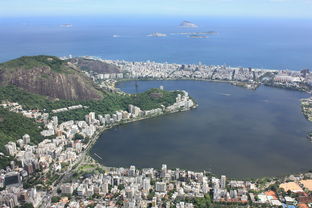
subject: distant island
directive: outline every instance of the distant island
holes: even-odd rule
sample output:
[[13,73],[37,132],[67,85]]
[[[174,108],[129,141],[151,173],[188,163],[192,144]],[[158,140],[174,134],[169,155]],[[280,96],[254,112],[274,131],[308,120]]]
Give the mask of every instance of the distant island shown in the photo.
[[209,31],[207,32],[185,32],[173,33],[170,34],[174,35],[208,35],[217,34],[217,32],[213,31]]
[[151,37],[166,37],[167,35],[167,34],[156,32],[154,33],[149,34],[146,36]]
[[69,28],[73,26],[72,24],[61,24],[60,27],[64,27]]
[[183,21],[180,25],[180,27],[189,28],[195,28],[199,27],[199,26],[189,21]]
[[193,38],[208,38],[208,36],[202,35],[191,35],[188,37]]

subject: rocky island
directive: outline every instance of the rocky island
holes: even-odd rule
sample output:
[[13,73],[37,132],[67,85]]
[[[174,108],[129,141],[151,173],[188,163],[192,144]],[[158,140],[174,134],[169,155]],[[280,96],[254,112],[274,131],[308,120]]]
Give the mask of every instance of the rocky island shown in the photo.
[[191,35],[188,37],[193,38],[200,38],[200,39],[204,38],[208,38],[208,36],[202,35]]
[[69,28],[73,27],[73,25],[71,24],[63,24],[61,25],[60,26],[60,27]]
[[186,32],[172,33],[174,35],[208,35],[217,34],[217,32],[213,31],[210,31],[206,32]]
[[151,37],[166,37],[167,35],[167,34],[156,32],[154,33],[149,34],[146,36]]
[[184,21],[182,22],[181,22],[179,26],[181,27],[188,28],[195,28],[199,27],[199,26],[189,21]]

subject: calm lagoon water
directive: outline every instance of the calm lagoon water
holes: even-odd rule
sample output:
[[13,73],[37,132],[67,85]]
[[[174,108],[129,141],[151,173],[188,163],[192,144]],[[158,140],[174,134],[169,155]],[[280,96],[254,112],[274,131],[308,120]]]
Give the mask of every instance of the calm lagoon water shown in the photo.
[[[305,119],[300,108],[299,99],[309,95],[299,92],[266,87],[262,86],[255,91],[251,91],[246,89],[233,86],[227,83],[222,83],[198,81],[139,81],[137,91],[141,92],[153,87],[158,87],[162,84],[167,90],[186,89],[198,103],[200,107],[191,111],[172,114],[119,126],[104,132],[91,151],[103,157],[102,163],[108,166],[125,167],[132,165],[139,167],[150,167],[159,168],[163,162],[171,168],[180,168],[192,170],[209,170],[217,174],[224,174],[234,177],[249,177],[282,175],[310,170],[312,166],[312,144],[306,138],[307,131],[311,130],[312,124]],[[120,83],[119,88],[130,93],[136,93],[134,81]]]

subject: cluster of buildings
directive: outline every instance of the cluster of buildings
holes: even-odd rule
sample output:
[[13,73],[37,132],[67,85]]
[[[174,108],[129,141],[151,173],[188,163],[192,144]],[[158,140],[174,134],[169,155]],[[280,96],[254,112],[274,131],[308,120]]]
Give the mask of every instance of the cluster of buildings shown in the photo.
[[214,65],[190,64],[186,65],[182,64],[175,64],[151,62],[150,61],[144,62],[133,62],[118,60],[101,60],[109,63],[118,66],[124,74],[124,78],[137,79],[190,79],[213,80],[231,81],[253,83],[263,83],[274,86],[279,87],[289,88],[307,91],[310,91],[312,86],[312,74],[307,69],[301,71],[281,70],[259,69],[239,67],[232,67],[221,65]]
[[28,118],[32,118],[36,120],[38,122],[43,122],[43,121],[48,119],[49,115],[48,113],[44,113],[39,110],[27,110],[23,109],[22,105],[18,104],[20,103],[6,101],[2,101],[2,102],[0,105],[0,107],[7,109],[12,112],[19,113]]
[[[293,175],[287,178],[284,182],[279,185],[279,188],[283,190],[284,194],[282,195],[273,193],[271,198],[267,198],[266,200],[270,202],[272,205],[272,201],[279,201],[281,202],[284,207],[286,203],[289,208],[296,207],[301,208],[305,208],[312,207],[312,195],[311,197],[312,186],[311,173],[306,173],[308,174],[301,174],[297,176],[293,176]],[[279,204],[278,202],[276,203]]]
[[284,70],[282,71],[278,71],[274,77],[272,79],[272,85],[278,87],[295,89],[310,92],[312,84],[312,73],[309,72],[309,70],[295,71]]
[[30,135],[26,134],[15,142],[12,141],[5,145],[6,154],[14,158],[5,169],[0,170],[0,188],[3,189],[0,193],[0,207],[8,207],[12,208],[25,203],[30,203],[36,207],[40,205],[42,198],[48,193],[42,190],[37,192],[35,184],[32,188],[25,188],[25,184],[30,180],[39,176],[36,180],[43,180],[38,182],[43,184],[50,179],[46,177],[49,173],[57,176],[61,175],[64,170],[66,170],[77,162],[87,145],[81,138],[77,139],[75,137],[78,133],[85,137],[93,136],[97,127],[92,123],[88,123],[84,121],[70,121],[59,124],[56,116],[53,116],[52,119],[44,122],[47,129],[53,129],[52,133],[48,136],[53,136],[52,138],[46,139],[37,144],[32,143]]
[[220,179],[213,177],[212,177],[211,181],[213,193],[213,201],[215,202],[219,202],[240,203],[247,204],[249,200],[249,195],[250,195],[249,191],[253,191],[256,190],[256,185],[248,181],[236,181],[234,180],[227,183],[226,176],[222,175]]
[[124,77],[123,78],[123,73],[107,73],[103,74],[97,74],[96,77],[98,79],[123,79]]
[[[312,197],[308,194],[312,189],[312,179],[303,179],[303,175],[296,177],[292,176],[295,182],[280,183],[279,187],[286,193],[282,195],[280,192],[267,189],[262,190],[258,186],[257,182],[226,179],[228,178],[224,175],[217,177],[213,176],[207,172],[196,172],[177,169],[168,169],[167,165],[163,164],[161,169],[147,168],[137,170],[134,165],[127,168],[112,168],[107,172],[103,173],[91,174],[71,180],[71,182],[65,183],[60,186],[61,193],[59,201],[54,203],[51,207],[62,207],[66,204],[70,207],[75,208],[93,206],[98,208],[121,207],[129,208],[164,207],[193,208],[199,205],[186,199],[203,199],[210,203],[246,206],[252,204],[252,207],[269,207],[304,208],[311,207],[312,203]],[[292,194],[296,194],[295,198]]]
[[121,60],[106,60],[96,57],[89,57],[88,55],[87,59],[100,61],[115,65],[120,69],[121,73],[115,73],[99,74],[95,72],[85,72],[87,75],[100,84],[102,88],[115,92],[119,90],[115,88],[116,80],[123,79],[182,79],[216,80],[245,83],[247,85],[237,85],[255,90],[256,86],[250,87],[247,83],[262,84],[278,87],[295,89],[310,92],[312,87],[312,73],[307,69],[300,71],[282,70],[260,69],[241,67],[232,67],[224,65],[216,65],[190,64],[160,63],[148,61],[144,62],[133,62]]
[[183,94],[178,94],[177,98],[176,96],[176,101],[175,103],[171,105],[166,108],[167,111],[172,111],[170,112],[181,110],[187,110],[195,106],[195,104],[192,99],[190,99],[187,92],[183,90],[182,89]]
[[118,80],[124,78],[123,74],[122,74],[119,76],[108,76],[111,74],[107,74],[107,76],[100,76],[98,75],[103,75],[92,71],[91,72],[87,71],[84,71],[85,74],[95,82],[97,83],[99,87],[107,91],[117,93],[123,93],[123,92],[115,88],[115,86]]
[[312,121],[312,98],[310,97],[311,98],[301,99],[301,104],[302,110],[306,118],[310,121]]
[[[211,203],[226,202],[247,203],[249,200],[249,192],[257,189],[254,183],[246,181],[240,181],[228,180],[224,175],[219,178],[214,177],[205,172],[196,172],[177,169],[168,169],[164,163],[160,169],[147,168],[138,170],[134,165],[129,168],[112,168],[109,172],[105,173],[89,175],[61,185],[61,193],[65,196],[71,195],[71,199],[67,203],[73,207],[78,208],[83,206],[96,204],[96,207],[125,207],[130,208],[143,207],[170,207],[193,208],[196,204],[184,202],[184,198],[205,198]],[[57,207],[64,202],[61,198],[59,202],[55,203],[54,206]]]
[[63,108],[55,109],[50,112],[55,113],[57,113],[64,112],[72,110],[82,109],[83,108],[87,108],[87,106],[77,105],[73,105],[75,106],[71,106]]
[[[11,156],[13,159],[5,169],[0,170],[0,188],[5,189],[0,192],[0,207],[8,207],[12,208],[23,203],[30,203],[37,206],[41,198],[48,193],[43,192],[38,194],[36,190],[23,188],[23,183],[34,176],[39,174],[43,181],[48,180],[46,176],[50,174],[59,176],[63,173],[69,170],[80,161],[90,143],[90,139],[94,137],[97,131],[106,127],[110,127],[124,121],[126,122],[151,116],[155,116],[167,112],[190,109],[195,106],[194,102],[190,99],[186,91],[182,91],[178,95],[174,104],[170,106],[145,111],[134,105],[129,105],[128,111],[117,111],[112,114],[96,115],[93,111],[86,115],[84,121],[74,121],[72,120],[60,123],[57,116],[53,116],[49,119],[49,114],[38,111],[29,111],[23,110],[22,106],[17,103],[6,102],[0,105],[16,113],[21,113],[25,116],[37,119],[38,122],[42,122],[45,128],[41,131],[41,135],[46,138],[41,142],[37,144],[32,143],[30,135],[26,134],[15,142],[8,142],[5,146],[5,155]],[[66,108],[69,110],[84,107],[79,105]],[[83,187],[80,187],[81,193],[85,193]],[[86,194],[90,192],[91,188],[86,190]]]
[[8,187],[5,191],[1,191],[0,200],[0,207],[18,207],[20,204],[20,202],[25,203],[29,203],[33,205],[34,207],[38,207],[42,198],[42,193],[38,192],[36,188],[33,188],[26,190],[21,187]]

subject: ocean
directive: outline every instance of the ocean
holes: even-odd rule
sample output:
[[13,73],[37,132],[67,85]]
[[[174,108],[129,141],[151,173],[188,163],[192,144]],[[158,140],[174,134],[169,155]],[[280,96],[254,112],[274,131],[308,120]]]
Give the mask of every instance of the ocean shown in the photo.
[[[200,62],[209,65],[223,65],[251,67],[257,68],[286,69],[298,70],[312,68],[312,21],[301,19],[274,19],[215,17],[198,17],[194,18],[176,17],[121,17],[99,16],[97,17],[43,17],[1,18],[0,25],[0,61],[3,62],[21,56],[42,54],[60,56],[81,56],[85,55],[96,56],[106,59],[115,59],[133,61],[150,61],[188,64]],[[186,35],[178,35],[174,33],[210,32],[215,30],[215,34],[208,35],[208,38],[191,38]],[[197,28],[182,28],[178,25],[184,20],[188,20],[200,26]],[[147,35],[154,32],[166,33],[168,37],[147,37]],[[73,27],[64,27],[63,24],[71,24]]]

